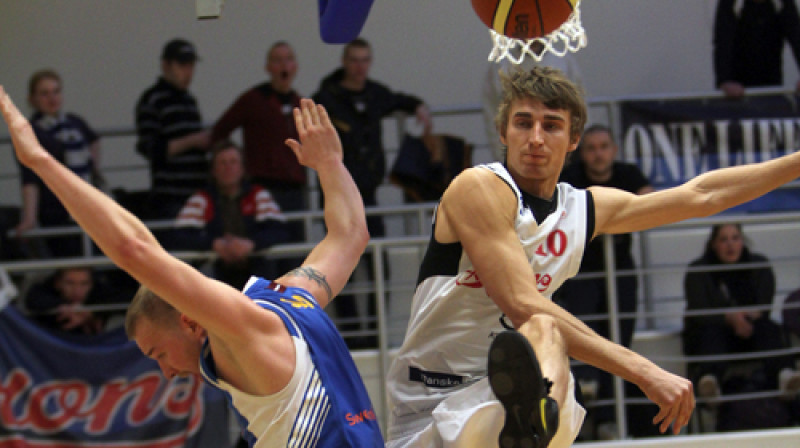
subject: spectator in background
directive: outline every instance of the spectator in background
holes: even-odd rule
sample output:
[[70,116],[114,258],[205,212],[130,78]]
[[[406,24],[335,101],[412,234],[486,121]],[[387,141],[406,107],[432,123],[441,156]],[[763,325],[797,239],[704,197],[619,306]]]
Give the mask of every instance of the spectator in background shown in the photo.
[[[297,74],[298,66],[292,47],[286,41],[278,41],[271,46],[267,54],[265,70],[269,76],[269,80],[253,87],[242,94],[217,121],[212,130],[212,142],[228,138],[235,129],[241,128],[243,132],[243,150],[245,162],[245,172],[250,180],[269,189],[283,211],[308,210],[306,190],[306,172],[285,142],[289,138],[298,138],[292,114],[293,107],[299,107],[300,97],[292,86]],[[301,232],[299,238],[293,241],[300,241],[304,238]]]
[[[315,102],[325,107],[341,139],[344,150],[344,163],[350,172],[360,192],[366,206],[377,206],[377,189],[383,183],[386,173],[386,163],[383,145],[381,120],[397,110],[415,114],[418,121],[428,130],[433,127],[429,109],[419,98],[394,91],[368,77],[372,62],[372,49],[366,40],[358,38],[345,45],[342,56],[342,66],[325,77],[313,97]],[[338,316],[345,319],[357,318],[358,312],[353,296],[340,296],[335,303]],[[381,216],[367,216],[368,229],[372,238],[385,236],[384,222]],[[360,344],[375,346],[375,338],[358,341],[346,338],[351,349]],[[371,254],[365,254],[362,260],[367,263],[370,279],[375,279],[372,270]],[[342,331],[359,330],[360,324],[339,325]],[[375,299],[369,299],[369,318],[375,317]],[[374,322],[369,324],[369,328],[375,328]]]
[[[568,183],[577,188],[585,189],[594,185],[615,188],[639,195],[650,193],[653,189],[648,180],[636,165],[617,161],[618,147],[609,128],[603,125],[592,125],[585,130],[577,152],[578,159],[566,166],[560,175],[560,181]],[[609,314],[606,277],[567,280],[557,294],[562,305],[566,310],[579,317],[590,315]],[[594,367],[586,365],[574,369],[586,398],[609,399],[613,397],[613,379],[610,374]],[[617,309],[618,313],[635,313],[637,308],[637,277],[633,274],[624,274],[616,277]],[[578,274],[593,274],[604,273],[606,269],[604,243],[604,238],[596,238],[587,244]],[[630,234],[613,234],[615,267],[617,271],[629,271],[636,268],[631,251],[632,239]],[[614,421],[615,417],[613,406],[589,408],[589,415],[593,414],[595,424],[602,430],[604,425]],[[635,327],[635,318],[619,319],[620,337],[619,344],[630,348]],[[603,337],[610,338],[611,333],[608,319],[587,321],[587,325]],[[645,425],[630,425],[632,432],[637,427],[643,427],[650,431],[654,428],[649,423]]]
[[[62,79],[55,70],[45,69],[34,73],[29,80],[28,101],[34,112],[30,120],[36,134],[46,149],[80,177],[100,187],[103,182],[102,177],[99,173],[100,157],[100,144],[98,135],[80,116],[63,111]],[[22,206],[19,223],[16,227],[17,235],[22,236],[27,231],[40,225],[44,227],[69,226],[75,225],[67,212],[45,185],[32,171],[20,165],[22,188]],[[81,238],[76,236],[47,238],[43,256],[51,255],[59,257],[82,255]]]
[[[781,7],[777,10],[774,0],[746,0],[737,15],[735,8],[736,0],[719,0],[716,11],[713,33],[713,59],[716,85],[727,97],[741,97],[746,87],[783,86],[783,74],[782,59],[785,40],[790,45],[799,68],[800,66],[800,20],[795,0],[779,0]],[[800,91],[800,80],[796,83],[796,88]]]
[[269,276],[276,273],[269,271],[265,258],[254,253],[277,243],[285,242],[288,237],[288,231],[279,206],[273,199],[269,191],[244,179],[244,169],[241,150],[229,140],[221,140],[211,147],[211,170],[213,181],[209,188],[197,192],[189,198],[175,221],[175,236],[171,242],[175,249],[194,250],[213,250],[218,256],[213,265],[213,277],[240,290],[252,275]]
[[[737,266],[752,263],[768,263],[767,257],[751,252],[746,246],[740,224],[722,224],[713,226],[702,256],[692,262],[684,282],[687,311],[701,311],[718,310],[720,313],[705,315],[688,315],[684,317],[683,350],[686,355],[714,355],[784,349],[788,347],[786,336],[780,326],[770,319],[770,310],[743,310],[735,308],[772,304],[775,291],[775,278],[771,266]],[[725,393],[739,393],[747,391],[780,389],[786,396],[796,394],[800,387],[800,372],[795,371],[791,357],[779,356],[758,359],[758,366],[749,377],[724,382],[727,369],[738,361],[693,363],[689,364],[689,375],[700,397],[713,398]],[[714,269],[709,271],[694,271],[702,266]]]
[[25,300],[25,307],[37,322],[46,327],[71,333],[92,335],[100,333],[104,328],[107,317],[105,313],[97,313],[84,309],[84,306],[102,303],[104,294],[95,285],[95,273],[90,267],[74,267],[62,268],[43,282],[33,285],[29,291]]
[[[293,48],[286,41],[277,41],[267,51],[265,70],[269,76],[269,80],[253,87],[242,94],[217,121],[212,130],[212,142],[228,138],[235,129],[241,128],[243,135],[243,151],[245,163],[245,173],[251,181],[268,189],[283,212],[307,211],[309,207],[306,171],[291,150],[284,142],[288,139],[298,139],[292,114],[293,107],[299,107],[300,97],[292,86],[297,74],[298,65]],[[286,223],[290,235],[284,242],[305,242],[304,224],[299,221]],[[286,272],[300,264],[302,259],[277,259],[277,269],[281,272]]]
[[202,121],[196,100],[188,90],[193,78],[195,65],[198,58],[194,45],[182,39],[175,39],[165,44],[161,57],[161,75],[155,84],[142,94],[136,106],[137,151],[149,160],[151,176],[151,198],[148,218],[159,219],[173,219],[187,198],[195,191],[205,186],[207,178],[207,163],[206,152],[210,138],[209,132],[203,129]]

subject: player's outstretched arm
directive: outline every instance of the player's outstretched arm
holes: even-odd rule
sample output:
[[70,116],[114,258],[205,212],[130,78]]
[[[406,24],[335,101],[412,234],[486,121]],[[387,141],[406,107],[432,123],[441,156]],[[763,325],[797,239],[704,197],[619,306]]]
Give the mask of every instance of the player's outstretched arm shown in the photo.
[[[236,318],[240,315],[248,315],[242,307],[254,306],[238,291],[222,283],[209,279],[188,265],[168,254],[161,246],[143,223],[104,194],[84,181],[55,159],[39,144],[28,121],[15,106],[0,86],[0,109],[9,128],[16,153],[21,163],[30,168],[41,178],[60,200],[80,226],[87,232],[105,254],[116,264],[154,292],[211,332],[222,334],[236,334],[244,323]],[[220,319],[220,309],[225,309],[226,319]]]
[[322,307],[326,306],[343,288],[356,266],[365,248],[369,238],[362,198],[349,172],[342,162],[342,148],[338,135],[323,106],[314,104],[311,99],[302,99],[300,108],[295,108],[294,116],[300,142],[291,139],[286,142],[296,154],[300,163],[316,171],[325,198],[324,215],[327,234],[308,256],[301,266],[277,280],[283,284],[303,287],[313,294]]
[[[516,198],[507,185],[490,171],[475,168],[466,171],[456,178],[444,194],[437,216],[436,240],[443,243],[459,241],[473,263],[481,283],[489,295],[517,329],[531,338],[526,329],[533,316],[543,314],[553,317],[570,356],[612,373],[638,385],[662,409],[657,421],[663,433],[671,423],[675,432],[687,424],[695,405],[691,382],[665,371],[643,357],[600,336],[574,316],[539,293],[532,270],[515,230]],[[557,375],[559,367],[550,359],[540,361],[547,376]],[[566,365],[568,360],[558,360]]]
[[599,187],[591,187],[595,199],[596,221],[596,235],[604,233],[625,233],[644,230],[691,218],[709,216],[757,198],[783,185],[800,177],[800,151],[777,158],[759,163],[719,169],[704,173],[679,186],[642,196],[637,196],[617,190]]

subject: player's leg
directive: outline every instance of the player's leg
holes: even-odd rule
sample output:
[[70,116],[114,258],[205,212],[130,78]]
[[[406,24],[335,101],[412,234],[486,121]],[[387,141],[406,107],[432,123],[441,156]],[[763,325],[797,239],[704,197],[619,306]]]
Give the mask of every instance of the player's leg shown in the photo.
[[531,318],[529,322],[521,328],[522,332],[526,337],[539,361],[543,376],[553,383],[549,395],[558,402],[559,406],[563,405],[572,392],[569,386],[571,373],[569,367],[566,345],[563,339],[554,319],[550,316],[538,315]]
[[541,448],[547,446],[559,428],[559,407],[564,404],[571,393],[570,375],[564,342],[552,318],[535,316],[525,327],[526,335],[512,330],[497,335],[491,346],[488,360],[489,380],[493,391],[505,409],[505,423],[499,435],[499,448],[510,448],[526,446]]

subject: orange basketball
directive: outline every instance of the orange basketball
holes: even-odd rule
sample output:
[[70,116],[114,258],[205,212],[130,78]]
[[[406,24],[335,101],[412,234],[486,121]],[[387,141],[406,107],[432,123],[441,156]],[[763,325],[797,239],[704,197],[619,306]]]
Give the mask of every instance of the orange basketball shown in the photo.
[[558,29],[569,17],[579,0],[471,0],[473,8],[482,22],[497,33],[522,40],[545,36]]

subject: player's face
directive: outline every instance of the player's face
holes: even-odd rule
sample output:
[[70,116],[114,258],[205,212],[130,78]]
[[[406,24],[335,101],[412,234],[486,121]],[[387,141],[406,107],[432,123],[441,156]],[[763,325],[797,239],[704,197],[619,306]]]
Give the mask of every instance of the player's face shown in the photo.
[[270,51],[267,62],[266,70],[270,77],[271,82],[274,88],[280,92],[286,92],[290,89],[297,72],[298,66],[293,49],[287,45],[278,45]]
[[87,270],[83,269],[72,269],[67,270],[60,274],[54,286],[64,300],[70,303],[83,303],[87,298],[93,284],[91,273]]
[[242,159],[239,151],[234,148],[230,148],[220,152],[215,156],[213,166],[213,175],[219,187],[223,189],[237,187],[243,178],[244,172]]
[[354,47],[349,49],[347,53],[343,58],[343,66],[346,78],[352,82],[358,83],[362,83],[366,82],[371,65],[372,60],[370,48],[358,47]]
[[63,98],[60,81],[52,78],[42,78],[37,84],[30,98],[31,105],[35,110],[44,114],[53,116],[58,114],[62,107]]
[[521,188],[531,194],[549,199],[552,195],[567,153],[575,150],[578,141],[572,141],[570,134],[570,114],[565,110],[548,108],[539,101],[528,98],[514,100],[509,109],[509,118],[505,136],[501,136],[502,143],[507,146],[507,161],[509,170]]
[[195,66],[195,62],[162,61],[162,70],[164,78],[169,82],[180,89],[187,90],[192,82]]
[[581,143],[580,156],[587,170],[592,177],[604,177],[610,175],[612,170],[613,164],[617,151],[617,147],[607,132],[603,131],[598,131],[584,135]]
[[165,377],[171,379],[176,376],[199,375],[199,369],[198,362],[205,334],[201,329],[189,327],[182,322],[183,318],[175,317],[176,321],[168,325],[164,324],[160,325],[146,318],[142,318],[138,323],[134,340],[144,354],[157,362]]
[[738,261],[741,256],[743,250],[744,244],[743,236],[739,230],[735,225],[724,225],[719,231],[712,244],[712,248],[720,260],[724,263],[734,263]]

